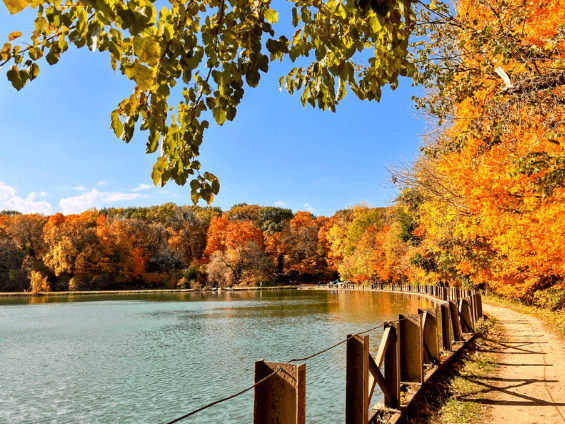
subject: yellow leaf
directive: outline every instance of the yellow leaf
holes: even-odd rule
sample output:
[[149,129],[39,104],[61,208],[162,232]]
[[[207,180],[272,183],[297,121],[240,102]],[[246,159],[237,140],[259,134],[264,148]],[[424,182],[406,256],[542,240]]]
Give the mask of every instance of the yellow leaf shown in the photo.
[[17,38],[22,36],[22,33],[20,31],[16,31],[9,34],[9,41],[12,41]]
[[161,54],[161,51],[159,43],[153,39],[149,37],[144,38],[142,37],[136,36],[133,43],[135,52],[138,56],[141,61],[147,64],[152,67],[158,65]]
[[128,78],[135,81],[140,89],[144,91],[150,89],[154,81],[154,77],[152,69],[145,66],[136,60],[131,66],[126,67],[125,72]]
[[25,8],[28,4],[29,3],[25,0],[3,0],[4,3],[11,14],[15,14],[19,12]]

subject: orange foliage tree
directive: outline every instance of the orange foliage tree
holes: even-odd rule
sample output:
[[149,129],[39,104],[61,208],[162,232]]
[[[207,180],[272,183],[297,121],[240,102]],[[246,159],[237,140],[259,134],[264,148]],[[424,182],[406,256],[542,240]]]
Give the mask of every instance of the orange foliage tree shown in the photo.
[[565,259],[562,252],[565,244],[565,228],[562,224],[565,214],[565,72],[562,65],[565,55],[565,9],[560,1],[532,1],[462,0],[457,3],[457,15],[449,19],[445,28],[436,30],[435,44],[430,44],[427,58],[435,57],[437,67],[430,72],[435,76],[428,80],[432,90],[417,104],[427,110],[434,121],[448,126],[430,133],[421,156],[412,169],[396,170],[393,178],[403,186],[419,194],[421,198],[416,215],[422,240],[412,258],[422,277],[429,280],[448,279],[457,284],[468,283],[487,285],[501,294],[530,299],[536,290],[562,285],[565,277]]

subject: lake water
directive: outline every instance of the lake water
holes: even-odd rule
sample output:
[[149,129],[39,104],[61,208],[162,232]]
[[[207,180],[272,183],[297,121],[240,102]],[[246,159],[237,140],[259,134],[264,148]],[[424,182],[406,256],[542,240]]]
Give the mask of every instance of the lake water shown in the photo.
[[[165,423],[213,401],[237,392],[253,384],[254,361],[262,359],[277,362],[308,356],[345,338],[347,334],[359,332],[398,317],[398,313],[416,313],[418,308],[428,307],[428,302],[415,296],[392,293],[341,291],[286,290],[238,292],[123,295],[99,295],[27,298],[0,298],[0,423]],[[345,388],[345,343],[306,362],[307,423],[343,423]],[[251,423],[253,390],[245,394],[199,413],[183,421],[189,423]],[[372,351],[375,355],[382,332],[382,328],[369,333]],[[374,397],[372,404],[381,399],[380,395]]]

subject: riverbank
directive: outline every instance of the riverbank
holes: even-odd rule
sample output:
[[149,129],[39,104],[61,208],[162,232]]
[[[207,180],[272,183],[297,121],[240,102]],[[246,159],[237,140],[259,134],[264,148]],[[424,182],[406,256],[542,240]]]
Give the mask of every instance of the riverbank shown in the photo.
[[[48,292],[40,292],[36,293],[28,292],[0,292],[0,297],[22,297],[45,296],[62,296],[85,295],[104,295],[109,294],[113,295],[120,294],[147,294],[170,293],[208,292],[213,292],[213,290],[178,289],[147,289],[143,290],[117,290],[95,291],[70,291]],[[297,289],[301,286],[274,286],[272,287],[235,287],[219,290],[222,291],[242,291],[265,290],[280,290]]]

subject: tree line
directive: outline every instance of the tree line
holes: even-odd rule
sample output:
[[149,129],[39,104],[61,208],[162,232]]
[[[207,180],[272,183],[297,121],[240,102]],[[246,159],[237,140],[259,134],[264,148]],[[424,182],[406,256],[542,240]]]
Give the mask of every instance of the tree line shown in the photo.
[[280,283],[326,282],[339,276],[356,282],[377,281],[407,281],[410,273],[399,264],[402,248],[393,247],[406,244],[402,236],[403,225],[395,208],[375,208],[362,204],[339,211],[329,218],[302,211],[294,213],[289,209],[255,205],[239,204],[224,212],[217,207],[179,206],[169,203],[161,206],[95,209],[76,215],[56,215],[20,214],[5,210],[0,216],[0,291],[34,291],[91,290],[137,288],[194,288],[206,285],[222,287]]

